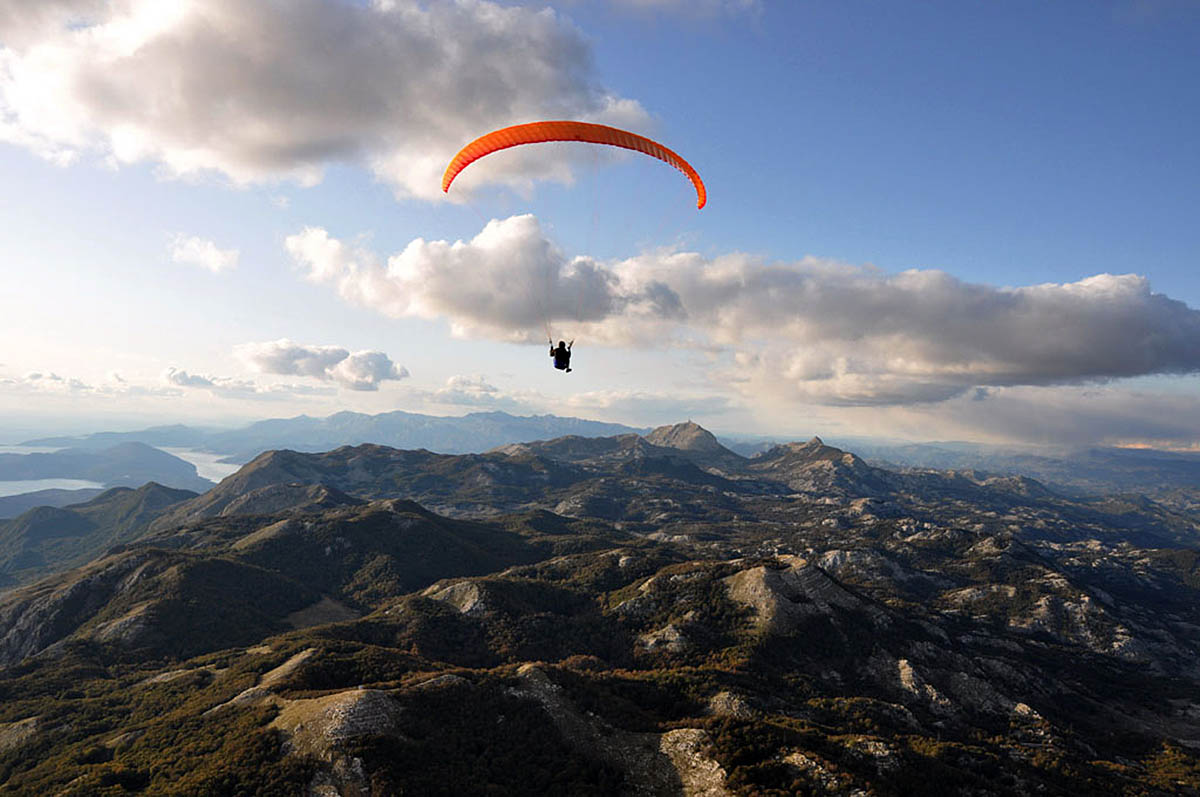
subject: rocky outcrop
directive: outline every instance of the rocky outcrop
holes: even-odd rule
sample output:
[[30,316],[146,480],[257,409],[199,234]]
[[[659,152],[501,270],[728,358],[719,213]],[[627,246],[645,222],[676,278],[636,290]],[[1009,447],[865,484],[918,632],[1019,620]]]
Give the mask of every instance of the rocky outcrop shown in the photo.
[[390,694],[382,690],[361,688],[340,691],[314,698],[289,699],[278,694],[289,678],[319,653],[315,648],[309,648],[295,654],[283,663],[262,675],[257,683],[229,700],[207,710],[206,715],[253,705],[274,705],[279,711],[269,726],[283,734],[283,751],[288,754],[314,758],[322,764],[309,783],[308,794],[332,796],[370,794],[369,779],[362,760],[345,752],[345,744],[361,737],[396,734],[402,711],[401,706]]
[[747,699],[741,695],[726,690],[713,695],[708,699],[708,712],[715,716],[745,720],[752,718],[756,712]]
[[511,693],[537,701],[547,713],[562,736],[575,748],[614,766],[626,773],[626,794],[630,797],[724,797],[731,794],[725,784],[726,772],[708,752],[709,742],[707,733],[701,729],[677,729],[664,733],[636,733],[614,728],[593,715],[585,715],[572,704],[560,688],[538,666],[526,664],[518,672],[521,682]]
[[372,735],[387,735],[395,732],[401,712],[399,704],[386,692],[373,689],[353,689],[315,698],[283,701],[283,708],[270,725],[286,734],[285,752],[300,755],[310,755],[327,760],[332,759],[340,745],[357,737]]
[[488,609],[484,596],[484,591],[479,583],[467,581],[462,581],[444,587],[436,586],[426,589],[423,593],[426,597],[449,604],[463,614],[472,617],[482,616]]
[[730,598],[753,611],[757,627],[764,632],[781,635],[792,635],[801,631],[806,620],[831,613],[836,609],[861,613],[877,626],[887,625],[888,619],[884,611],[850,592],[819,568],[799,556],[783,556],[779,559],[788,566],[781,569],[760,566],[740,571],[725,579]]
[[31,739],[37,732],[39,724],[39,718],[35,716],[12,722],[0,723],[0,754],[21,746]]
[[651,652],[683,653],[693,647],[684,630],[680,625],[672,623],[660,629],[641,635],[638,639],[638,644],[641,649]]

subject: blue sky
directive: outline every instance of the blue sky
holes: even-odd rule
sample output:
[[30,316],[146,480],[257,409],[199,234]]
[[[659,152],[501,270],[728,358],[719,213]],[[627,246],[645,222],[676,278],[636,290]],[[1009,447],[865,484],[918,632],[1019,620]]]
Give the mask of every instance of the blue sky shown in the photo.
[[1162,290],[1195,305],[1200,231],[1192,221],[1200,199],[1200,150],[1193,141],[1200,114],[1196,51],[1200,43],[1200,5],[1113,3],[878,3],[874,2],[766,3],[753,21],[681,25],[663,15],[642,29],[609,12],[579,17],[593,24],[598,64],[617,89],[642,99],[706,167],[716,220],[706,220],[704,231],[723,245],[786,260],[808,252],[890,268],[937,267],[973,281],[1009,284],[1077,279],[1101,271],[1121,273],[1154,257]]
[[[577,415],[646,425],[692,418],[724,432],[1194,447],[1200,435],[1195,373],[1200,367],[1198,177],[1200,5],[1194,2],[922,3],[595,0],[555,3],[272,2],[59,0],[41,5],[0,0],[0,349],[0,410],[9,428],[178,421],[230,423],[251,418],[397,409],[448,414],[484,409]],[[667,143],[705,177],[710,204],[697,212],[688,182],[661,162],[564,143],[497,154],[467,168],[446,200],[436,185],[445,161],[473,136],[522,120],[571,117],[625,126]],[[554,335],[578,339],[572,375],[550,369],[538,303],[550,296]]]

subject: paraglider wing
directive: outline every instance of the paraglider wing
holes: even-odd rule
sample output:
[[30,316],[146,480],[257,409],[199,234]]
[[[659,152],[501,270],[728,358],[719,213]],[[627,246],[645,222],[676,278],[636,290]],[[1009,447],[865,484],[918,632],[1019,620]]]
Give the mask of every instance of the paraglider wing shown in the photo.
[[703,182],[694,168],[674,151],[648,138],[620,129],[593,123],[573,121],[542,121],[506,127],[484,135],[463,147],[449,163],[443,175],[442,188],[446,193],[456,176],[472,162],[493,152],[520,145],[556,141],[576,141],[614,146],[637,151],[666,162],[687,176],[694,186],[697,194],[697,208],[703,208],[706,202],[706,192]]

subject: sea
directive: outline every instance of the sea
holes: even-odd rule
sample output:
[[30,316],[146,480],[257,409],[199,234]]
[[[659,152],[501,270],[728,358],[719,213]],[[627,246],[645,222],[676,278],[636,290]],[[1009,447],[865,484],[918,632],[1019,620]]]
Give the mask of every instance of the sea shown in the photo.
[[[219,462],[223,455],[186,448],[164,448],[160,449],[196,466],[198,474],[203,478],[218,482],[240,469],[240,465]],[[27,480],[0,480],[0,497],[15,495],[49,489],[70,489],[103,488],[103,484],[95,481],[76,479],[50,478]],[[18,454],[49,453],[60,449],[56,447],[49,447],[10,445],[0,445],[0,454]]]

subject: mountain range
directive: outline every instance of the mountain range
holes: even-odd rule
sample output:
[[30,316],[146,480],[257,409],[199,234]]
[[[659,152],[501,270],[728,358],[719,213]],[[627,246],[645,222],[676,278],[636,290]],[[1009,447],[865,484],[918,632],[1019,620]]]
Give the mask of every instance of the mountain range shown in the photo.
[[597,438],[571,435],[456,456],[362,444],[321,452],[267,451],[203,494],[171,493],[156,485],[109,493],[57,513],[25,514],[0,534],[0,555],[39,552],[50,574],[0,595],[0,789],[15,793],[312,794],[1195,794],[1200,783],[1200,517],[1146,497],[1080,498],[1017,475],[880,468],[814,437],[743,458],[694,423]]
[[[155,447],[198,449],[223,456],[226,462],[244,464],[265,450],[282,449],[311,452],[327,451],[341,446],[368,443],[404,449],[423,449],[445,454],[480,453],[503,445],[567,436],[600,437],[631,433],[646,434],[651,430],[553,415],[523,417],[501,412],[472,413],[459,417],[443,417],[397,411],[370,415],[343,411],[324,418],[304,417],[263,420],[234,430],[213,430],[179,425],[155,427],[133,432],[102,432],[83,436],[42,438],[23,444],[98,449],[132,441]],[[1192,492],[1200,481],[1200,453],[1138,449],[1090,447],[1074,449],[1019,448],[958,442],[902,443],[848,437],[837,445],[850,446],[867,461],[888,469],[974,470],[1002,476],[1026,476],[1077,495],[1118,492],[1143,493],[1184,506],[1200,506]],[[745,458],[771,450],[778,442],[740,437],[722,437],[719,443]]]
[[408,449],[427,449],[444,453],[475,453],[508,443],[568,435],[598,436],[647,431],[617,424],[550,415],[521,417],[502,412],[478,412],[459,417],[444,417],[397,411],[371,415],[345,411],[319,419],[303,415],[294,418],[262,420],[234,430],[209,430],[179,425],[156,427],[130,432],[102,432],[79,437],[53,437],[27,441],[22,445],[106,448],[118,443],[137,442],[152,446],[201,449],[226,456],[229,461],[243,464],[264,450],[285,448],[302,451],[326,451],[340,446],[370,443]]
[[1200,482],[1200,454],[1139,448],[1090,447],[1052,451],[1014,449],[1005,447],[939,443],[882,445],[863,442],[858,451],[867,459],[887,467],[900,466],[958,470],[977,469],[999,474],[1022,474],[1078,493],[1123,492],[1167,496],[1174,490],[1195,488]]

